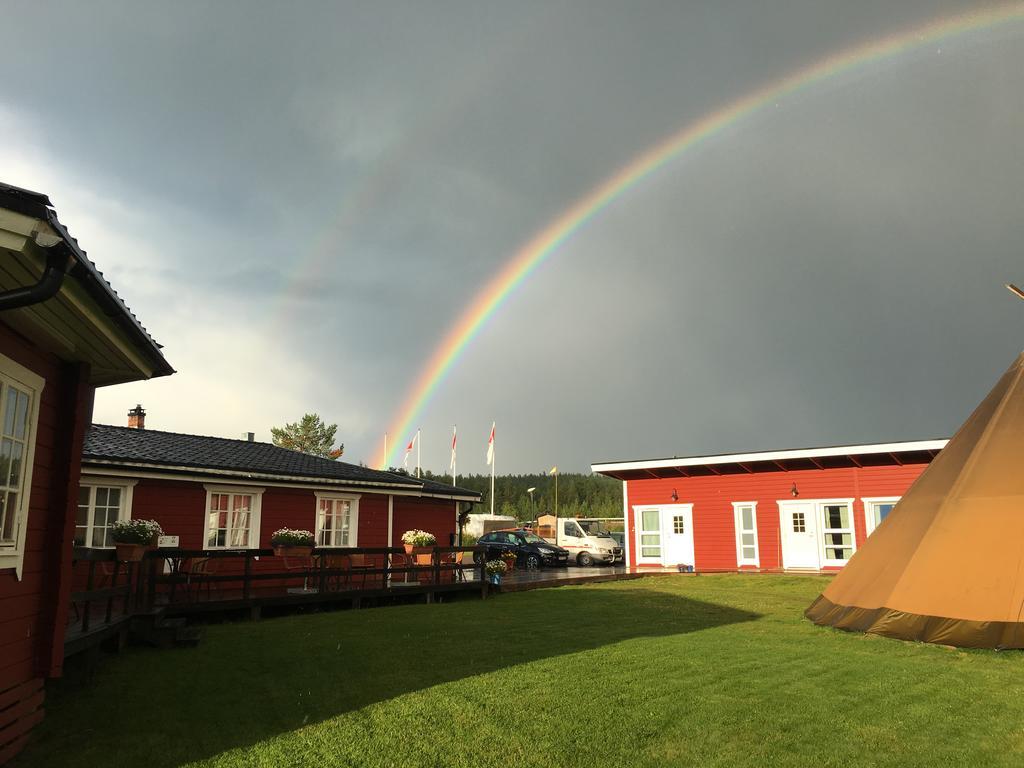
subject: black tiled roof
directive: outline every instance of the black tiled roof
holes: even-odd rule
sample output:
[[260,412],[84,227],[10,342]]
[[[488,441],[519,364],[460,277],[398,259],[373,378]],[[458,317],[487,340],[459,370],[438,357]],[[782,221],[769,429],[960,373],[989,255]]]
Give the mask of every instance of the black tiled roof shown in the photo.
[[322,458],[275,446],[269,443],[114,426],[93,424],[86,435],[83,448],[83,463],[106,462],[188,468],[197,471],[234,472],[259,476],[274,476],[294,479],[301,482],[328,481],[387,487],[406,487],[412,490],[421,488],[428,494],[469,496],[479,498],[478,493],[464,489],[458,489],[396,473],[380,471],[342,462]]

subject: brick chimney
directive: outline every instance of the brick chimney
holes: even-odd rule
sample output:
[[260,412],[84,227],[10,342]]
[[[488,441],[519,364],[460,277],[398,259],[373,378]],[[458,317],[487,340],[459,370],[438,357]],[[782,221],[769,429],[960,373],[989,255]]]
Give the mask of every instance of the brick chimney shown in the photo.
[[128,412],[128,427],[131,428],[140,429],[140,430],[145,428],[145,419],[146,413],[141,404],[137,404],[137,406]]

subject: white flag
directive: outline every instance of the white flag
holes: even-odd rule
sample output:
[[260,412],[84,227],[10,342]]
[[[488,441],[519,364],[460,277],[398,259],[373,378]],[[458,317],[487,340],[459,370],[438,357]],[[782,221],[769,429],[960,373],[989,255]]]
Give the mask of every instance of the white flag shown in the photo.
[[450,469],[454,470],[456,463],[456,453],[457,433],[456,428],[457,427],[453,426],[453,435],[451,447],[451,452]]
[[493,464],[494,458],[495,423],[493,421],[488,443],[487,456],[487,464],[489,465]]
[[403,464],[405,469],[408,470],[408,464],[409,456],[416,442],[416,436],[414,436],[412,440],[408,443],[405,454]]

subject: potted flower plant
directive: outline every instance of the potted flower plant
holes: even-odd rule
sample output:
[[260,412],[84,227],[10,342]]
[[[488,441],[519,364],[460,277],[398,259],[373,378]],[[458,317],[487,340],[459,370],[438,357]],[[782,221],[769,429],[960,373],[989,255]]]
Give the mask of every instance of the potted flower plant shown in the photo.
[[277,556],[286,555],[300,557],[307,557],[311,555],[315,544],[315,538],[313,533],[307,530],[283,528],[272,533],[271,543]]
[[491,583],[495,585],[500,585],[504,574],[508,569],[505,561],[500,559],[487,561],[485,564],[485,571]]
[[114,522],[111,527],[111,534],[115,544],[117,560],[124,562],[137,562],[143,559],[145,552],[155,547],[158,539],[163,533],[161,526],[154,520],[135,519]]
[[500,556],[506,565],[508,571],[514,570],[517,559],[517,553],[514,551],[503,551]]
[[406,553],[412,554],[414,549],[433,546],[436,544],[436,537],[431,533],[418,529],[412,529],[403,533],[402,540]]

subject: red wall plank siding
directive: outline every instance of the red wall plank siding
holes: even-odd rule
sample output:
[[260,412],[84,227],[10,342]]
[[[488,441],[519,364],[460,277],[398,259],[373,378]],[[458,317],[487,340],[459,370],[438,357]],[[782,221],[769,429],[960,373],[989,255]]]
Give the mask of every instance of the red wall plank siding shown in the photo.
[[424,499],[396,496],[394,502],[394,518],[392,546],[402,547],[401,535],[407,530],[418,528],[434,534],[439,546],[449,546],[451,539],[455,532],[455,502],[430,499]]
[[[799,492],[798,500],[854,498],[853,508],[856,546],[860,546],[866,538],[865,513],[862,497],[902,496],[925,468],[926,464],[903,465],[714,475],[684,478],[628,480],[626,490],[630,565],[637,565],[635,506],[681,504],[693,504],[694,565],[700,570],[736,570],[738,566],[733,502],[755,502],[760,569],[781,569],[781,532],[778,500],[792,500],[791,490],[795,483]],[[679,501],[672,501],[673,490]]]
[[[205,549],[204,533],[207,492],[204,485],[231,486],[216,479],[207,481],[154,478],[140,478],[134,487],[131,515],[135,519],[155,519],[167,535],[179,535],[179,546],[184,549]],[[317,509],[315,493],[313,489],[264,486],[255,483],[250,487],[263,487],[259,541],[259,547],[268,549],[273,531],[285,527],[315,531]],[[455,531],[455,502],[394,495],[392,546],[401,547],[401,533],[411,528],[426,529],[436,536],[440,545],[447,546]],[[358,529],[355,545],[365,547],[388,547],[389,494],[361,492],[358,507]],[[280,570],[280,565],[265,560],[254,564],[255,568]],[[80,567],[76,573],[76,585],[84,583],[85,568]]]
[[87,368],[66,364],[0,323],[0,353],[46,379],[40,398],[28,509],[22,577],[19,581],[13,569],[0,569],[0,700],[7,702],[0,707],[0,763],[20,749],[28,730],[42,717],[42,678],[61,674],[65,622],[57,618],[66,614],[69,595],[71,540],[74,525],[73,506],[77,493],[83,429],[91,420],[93,388],[88,382]]

